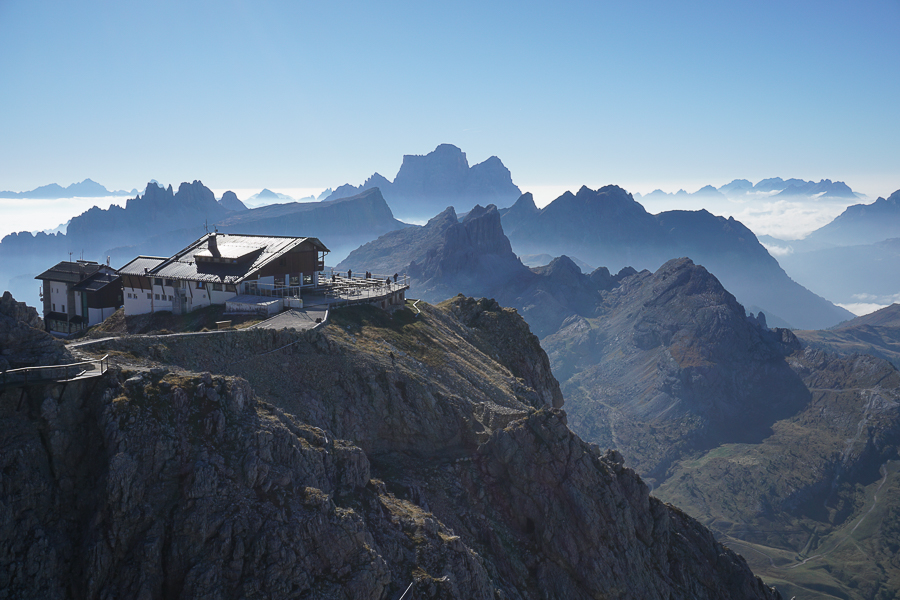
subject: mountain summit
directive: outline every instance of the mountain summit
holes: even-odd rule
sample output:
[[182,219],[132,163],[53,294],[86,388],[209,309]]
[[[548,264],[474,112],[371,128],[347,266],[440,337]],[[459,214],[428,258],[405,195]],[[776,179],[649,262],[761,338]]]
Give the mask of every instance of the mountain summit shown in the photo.
[[618,186],[611,185],[595,190],[583,187],[575,194],[566,192],[542,209],[537,209],[529,195],[524,195],[511,207],[502,213],[503,228],[517,254],[541,254],[576,256],[589,263],[615,269],[631,266],[637,269],[656,269],[673,257],[686,256],[710,270],[744,305],[761,307],[795,326],[808,329],[826,328],[852,317],[851,313],[817,296],[790,279],[750,230],[737,220],[713,215],[705,210],[692,211],[680,210],[651,214],[627,192]]
[[477,204],[507,206],[522,194],[512,181],[511,173],[495,155],[470,167],[465,153],[452,144],[442,144],[426,155],[405,155],[399,171],[393,182],[376,172],[359,187],[346,184],[336,189],[327,199],[333,199],[354,195],[366,189],[379,187],[397,219],[423,222],[450,205],[463,213]]

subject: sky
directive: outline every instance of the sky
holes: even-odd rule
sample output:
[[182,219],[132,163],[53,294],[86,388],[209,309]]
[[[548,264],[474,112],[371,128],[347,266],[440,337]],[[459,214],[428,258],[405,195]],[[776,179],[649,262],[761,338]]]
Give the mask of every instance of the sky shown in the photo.
[[460,146],[472,165],[496,154],[511,171],[515,184],[546,202],[561,190],[615,183],[633,192],[695,190],[708,183],[719,186],[739,177],[755,181],[772,176],[840,180],[874,199],[900,189],[897,141],[900,135],[900,0],[865,1],[593,2],[329,2],[283,1],[72,2],[0,0],[0,190],[22,191],[52,182],[67,185],[90,177],[111,189],[142,189],[149,179],[172,184],[199,179],[212,189],[311,190],[362,182],[375,171],[393,179],[405,154],[426,154],[443,142]]

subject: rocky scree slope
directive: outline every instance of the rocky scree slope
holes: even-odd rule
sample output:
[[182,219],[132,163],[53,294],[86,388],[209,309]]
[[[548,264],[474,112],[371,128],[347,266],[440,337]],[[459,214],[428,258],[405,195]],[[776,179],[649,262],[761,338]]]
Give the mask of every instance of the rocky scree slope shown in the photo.
[[[335,314],[329,326],[313,332],[231,332],[221,335],[124,339],[116,344],[122,360],[132,352],[176,365],[184,355],[216,367],[217,375],[173,372],[162,366],[141,373],[111,372],[94,386],[30,388],[19,408],[0,394],[3,472],[0,559],[1,589],[16,597],[216,597],[395,598],[411,583],[416,598],[780,598],[751,573],[742,558],[718,544],[698,522],[650,497],[646,486],[615,452],[603,454],[568,430],[557,386],[535,338],[516,314],[489,301],[456,298],[439,307],[427,307],[418,318],[362,308]],[[255,373],[254,384],[228,374],[240,369]],[[261,397],[291,381],[297,383],[265,401]],[[395,435],[379,423],[389,419]],[[253,386],[270,380],[263,393]]]

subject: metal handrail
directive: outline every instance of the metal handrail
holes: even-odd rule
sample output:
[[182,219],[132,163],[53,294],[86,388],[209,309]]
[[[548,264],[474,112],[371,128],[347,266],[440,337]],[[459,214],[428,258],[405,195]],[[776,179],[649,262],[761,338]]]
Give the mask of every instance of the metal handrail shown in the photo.
[[[415,583],[414,579],[409,585],[407,589],[405,590],[403,594],[398,600],[407,600],[407,597],[409,593],[412,589]],[[410,594],[409,596],[409,600],[411,600],[412,596]]]
[[[99,366],[99,375],[105,374],[109,367],[109,356],[108,354],[99,359],[61,365],[38,366],[4,370],[0,375],[0,385],[5,385],[11,383],[29,383],[29,374],[32,374],[31,383],[36,383],[49,380],[70,380],[70,370],[81,368],[80,372],[76,372],[76,378],[88,370],[82,367],[90,367]],[[57,376],[62,370],[63,377]]]

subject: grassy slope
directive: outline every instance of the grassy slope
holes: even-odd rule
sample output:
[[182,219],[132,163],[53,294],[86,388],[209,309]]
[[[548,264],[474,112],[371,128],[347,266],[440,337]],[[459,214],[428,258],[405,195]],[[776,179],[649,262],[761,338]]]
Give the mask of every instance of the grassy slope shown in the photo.
[[[900,466],[894,425],[898,398],[895,372],[887,378],[877,369],[841,388],[840,363],[834,362],[825,377],[809,382],[814,391],[810,405],[797,416],[775,423],[772,436],[758,444],[727,444],[680,463],[665,483],[655,492],[658,497],[679,507],[715,530],[724,542],[741,553],[755,571],[782,590],[786,597],[876,599],[894,598],[900,586]],[[880,457],[872,446],[882,446]]]

